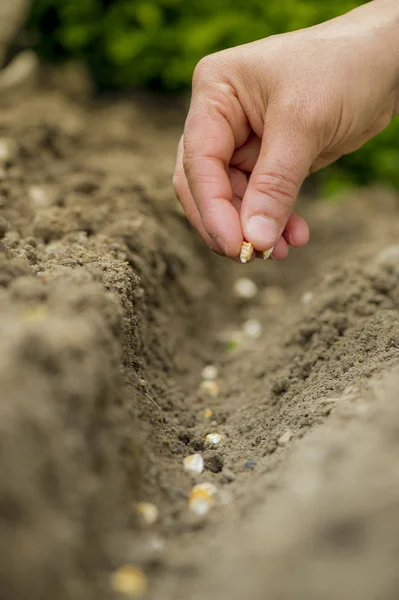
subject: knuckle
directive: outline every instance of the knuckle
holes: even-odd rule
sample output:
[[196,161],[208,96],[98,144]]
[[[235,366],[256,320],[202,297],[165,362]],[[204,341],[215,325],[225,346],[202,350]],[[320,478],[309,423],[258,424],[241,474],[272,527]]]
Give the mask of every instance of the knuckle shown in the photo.
[[212,55],[208,55],[201,59],[197,64],[194,70],[193,77],[193,87],[200,83],[204,81],[209,75],[213,68],[214,62]]
[[252,183],[254,191],[262,195],[265,195],[281,205],[285,209],[291,208],[296,198],[298,187],[294,180],[290,177],[279,173],[268,173],[266,174],[260,174],[255,177]]

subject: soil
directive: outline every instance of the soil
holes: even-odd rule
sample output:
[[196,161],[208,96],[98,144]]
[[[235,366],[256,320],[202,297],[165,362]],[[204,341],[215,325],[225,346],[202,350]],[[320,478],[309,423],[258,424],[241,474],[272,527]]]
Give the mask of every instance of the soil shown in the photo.
[[[211,254],[193,232],[173,197],[170,181],[184,111],[180,105],[140,98],[87,105],[67,98],[62,92],[46,89],[1,110],[0,121],[0,179],[0,551],[0,596],[9,600],[117,599],[109,575],[122,564],[134,564],[147,575],[149,600],[203,599],[294,600],[396,600],[399,596],[399,484],[397,462],[399,447],[399,321],[399,226],[397,193],[383,188],[354,191],[332,203],[303,197],[299,209],[310,221],[312,238],[308,248],[292,252],[285,263],[257,261],[244,267]],[[188,510],[189,489],[197,482],[213,482],[219,491],[214,508],[201,519]],[[200,390],[201,372],[206,363],[218,366],[220,394],[212,398]],[[140,525],[135,508],[138,501],[153,502],[161,516],[152,527]],[[231,342],[249,318],[259,320],[264,330],[260,339]],[[183,470],[183,458],[197,451],[205,457],[205,472],[194,477]],[[236,297],[234,285],[239,276],[255,281],[259,292],[249,300]],[[221,444],[212,448],[203,438],[209,431],[222,434]]]

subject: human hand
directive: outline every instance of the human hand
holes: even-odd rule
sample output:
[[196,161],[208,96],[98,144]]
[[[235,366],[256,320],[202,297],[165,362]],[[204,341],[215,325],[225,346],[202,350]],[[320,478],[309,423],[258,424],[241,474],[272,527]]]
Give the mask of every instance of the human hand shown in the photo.
[[238,257],[243,239],[250,241],[258,252],[274,247],[273,258],[282,259],[288,255],[288,245],[299,247],[307,243],[309,235],[307,223],[292,211],[300,188],[307,175],[333,162],[343,155],[354,151],[386,127],[399,109],[399,2],[395,0],[375,0],[343,16],[312,28],[268,38],[206,57],[198,65],[193,76],[193,96],[183,135],[179,145],[174,181],[175,191],[191,223],[214,251],[232,257]]

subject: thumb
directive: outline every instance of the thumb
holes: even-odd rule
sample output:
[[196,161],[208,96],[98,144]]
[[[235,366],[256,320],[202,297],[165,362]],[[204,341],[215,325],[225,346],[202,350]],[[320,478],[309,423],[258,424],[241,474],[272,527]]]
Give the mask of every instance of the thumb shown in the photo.
[[253,245],[257,250],[262,251],[269,249],[274,246],[282,234],[293,210],[294,205],[301,186],[308,174],[313,161],[309,140],[305,134],[294,127],[271,124],[266,124],[260,152],[258,159],[249,181],[243,200],[241,214],[242,225],[245,239]]

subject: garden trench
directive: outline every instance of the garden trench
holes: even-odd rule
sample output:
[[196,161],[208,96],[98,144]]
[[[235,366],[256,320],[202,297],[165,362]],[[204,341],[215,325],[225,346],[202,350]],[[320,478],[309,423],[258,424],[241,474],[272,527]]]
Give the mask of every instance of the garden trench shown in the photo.
[[[175,149],[184,116],[181,107],[140,98],[87,106],[71,101],[60,92],[47,90],[2,108],[0,118],[0,284],[0,547],[0,597],[9,600],[107,599],[117,597],[110,585],[110,574],[122,564],[135,564],[148,578],[148,599],[167,600],[214,598],[260,600],[323,599],[396,600],[399,596],[399,485],[398,324],[399,292],[398,199],[394,192],[377,188],[351,193],[334,204],[304,197],[299,208],[311,223],[312,241],[306,249],[292,252],[285,264],[259,261],[244,267],[213,255],[199,241],[176,204],[170,184]],[[188,509],[188,495],[195,482],[214,482],[220,497],[206,517],[199,520]],[[259,340],[247,340],[227,352],[225,340],[249,319],[260,320],[264,331]],[[202,368],[210,363],[218,366],[220,395],[207,398],[200,389]],[[161,513],[158,522],[147,528],[138,523],[135,507],[138,500],[154,503]],[[183,458],[198,451],[205,457],[205,473],[195,477],[183,471]],[[240,276],[256,281],[258,292],[252,299],[237,298],[233,285]],[[212,449],[203,441],[209,430],[222,434],[222,443]],[[208,421],[203,414],[208,407],[214,413]]]

